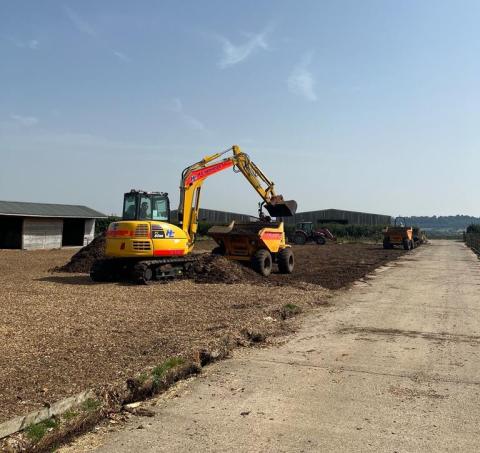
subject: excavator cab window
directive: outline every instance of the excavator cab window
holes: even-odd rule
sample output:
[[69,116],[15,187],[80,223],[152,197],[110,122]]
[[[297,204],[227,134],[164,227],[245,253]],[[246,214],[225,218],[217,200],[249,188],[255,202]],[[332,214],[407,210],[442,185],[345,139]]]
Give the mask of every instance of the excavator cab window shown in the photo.
[[169,202],[168,198],[164,197],[154,196],[152,199],[152,219],[162,221],[169,221]]
[[163,193],[131,192],[124,195],[123,220],[153,220],[169,222],[170,218],[170,209],[169,200],[167,194]]
[[140,220],[151,220],[152,216],[151,201],[149,196],[141,196],[140,200],[139,219]]
[[126,194],[124,198],[124,203],[123,214],[122,218],[125,220],[135,220],[136,218],[136,214],[137,198],[136,194]]

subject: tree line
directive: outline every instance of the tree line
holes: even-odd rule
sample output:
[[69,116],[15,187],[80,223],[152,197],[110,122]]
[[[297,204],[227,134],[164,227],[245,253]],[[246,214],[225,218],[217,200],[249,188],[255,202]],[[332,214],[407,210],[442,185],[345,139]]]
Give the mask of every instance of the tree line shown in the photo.
[[456,215],[454,216],[417,216],[405,217],[407,224],[417,226],[426,229],[440,229],[461,230],[465,230],[469,225],[476,224],[480,224],[480,217],[469,216],[465,215]]

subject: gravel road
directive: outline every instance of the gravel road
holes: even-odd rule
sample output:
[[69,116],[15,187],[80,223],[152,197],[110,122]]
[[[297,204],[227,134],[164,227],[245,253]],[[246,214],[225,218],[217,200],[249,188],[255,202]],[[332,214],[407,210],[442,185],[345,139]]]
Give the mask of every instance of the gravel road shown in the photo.
[[100,435],[88,448],[85,439],[67,450],[84,451],[96,447],[97,453],[138,451],[147,452],[170,451],[276,451],[344,451],[401,452],[480,451],[478,424],[480,417],[480,262],[462,243],[450,241],[436,241],[401,258],[388,268],[379,269],[373,278],[337,295],[331,308],[311,312],[305,316],[302,328],[287,343],[270,348],[238,351],[232,359],[212,366],[200,377],[180,385],[172,391],[148,404],[155,412],[155,417],[130,419],[120,430]]

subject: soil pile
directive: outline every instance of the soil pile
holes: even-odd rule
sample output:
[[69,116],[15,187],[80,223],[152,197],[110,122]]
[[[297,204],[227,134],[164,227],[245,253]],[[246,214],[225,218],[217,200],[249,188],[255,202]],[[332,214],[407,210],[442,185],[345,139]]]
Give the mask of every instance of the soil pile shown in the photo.
[[70,261],[63,266],[54,268],[53,270],[58,272],[81,273],[89,273],[92,265],[97,259],[101,259],[105,257],[105,235],[103,234],[98,236],[89,244],[81,249],[75,254],[72,257]]
[[263,281],[262,277],[257,273],[240,262],[230,260],[222,256],[205,253],[200,256],[194,265],[193,272],[193,278],[196,283],[224,283],[228,284],[241,283],[258,283]]

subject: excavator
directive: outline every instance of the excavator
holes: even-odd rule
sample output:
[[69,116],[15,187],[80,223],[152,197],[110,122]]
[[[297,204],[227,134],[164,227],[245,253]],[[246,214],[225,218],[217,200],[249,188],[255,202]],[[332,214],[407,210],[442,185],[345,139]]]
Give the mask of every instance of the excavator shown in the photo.
[[[260,204],[260,221],[236,226],[234,221],[227,227],[212,227],[211,236],[219,243],[216,252],[232,259],[249,261],[258,272],[266,276],[271,272],[273,262],[277,262],[281,273],[293,272],[294,261],[292,249],[286,244],[283,221],[272,222],[271,217],[280,218],[294,215],[298,204],[293,200],[284,200],[282,195],[275,194],[274,185],[239,146],[235,145],[227,150],[207,156],[186,168],[181,174],[180,195],[177,225],[171,223],[170,203],[168,193],[133,190],[124,194],[122,221],[111,222],[106,233],[105,259],[98,260],[93,264],[90,274],[92,280],[97,282],[106,281],[128,280],[141,283],[183,275],[191,269],[197,257],[192,253],[198,229],[201,187],[207,178],[229,168],[243,175],[263,200]],[[266,209],[269,216],[263,214],[262,208]]]

